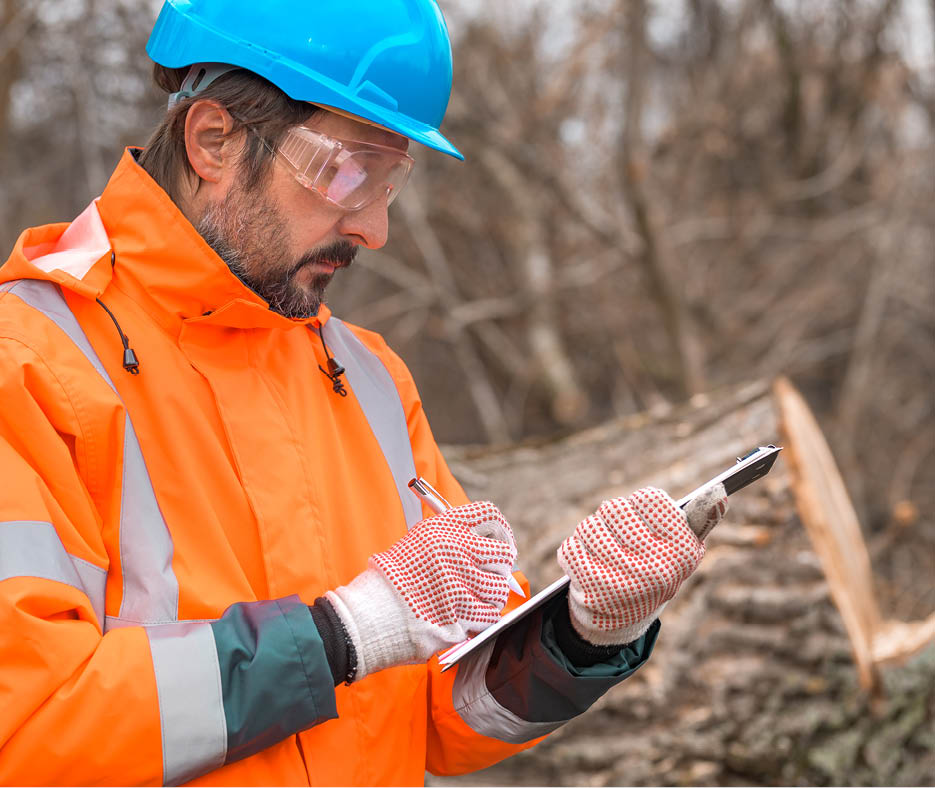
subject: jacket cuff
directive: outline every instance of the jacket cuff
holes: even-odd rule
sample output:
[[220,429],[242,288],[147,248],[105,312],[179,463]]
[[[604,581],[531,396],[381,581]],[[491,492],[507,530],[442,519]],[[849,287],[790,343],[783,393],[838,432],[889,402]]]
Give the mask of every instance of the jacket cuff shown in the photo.
[[659,621],[655,621],[645,635],[614,653],[602,662],[587,666],[574,665],[556,643],[553,621],[558,607],[567,609],[567,594],[562,594],[500,634],[496,640],[469,656],[459,664],[453,687],[454,706],[462,720],[477,733],[506,742],[522,743],[547,734],[585,711],[605,692],[628,677],[649,658],[659,630]]
[[530,615],[528,629],[524,632],[518,627],[513,627],[497,639],[486,672],[486,686],[499,704],[524,720],[542,723],[550,722],[561,724],[586,711],[599,697],[631,675],[647,661],[653,649],[660,627],[659,620],[655,621],[644,635],[632,643],[620,648],[602,661],[591,665],[577,665],[560,648],[556,639],[554,622],[558,611],[563,608],[567,610],[567,598],[564,593],[544,605],[539,615]]
[[342,682],[351,684],[356,674],[357,664],[356,650],[346,628],[332,605],[324,597],[319,597],[309,609],[314,622],[322,641],[335,687]]
[[227,728],[227,763],[247,757],[312,726],[337,716],[333,679],[323,643],[307,606],[294,596],[279,600],[236,604],[229,608],[219,620],[211,624],[217,649],[224,711]]
[[604,662],[618,654],[627,644],[607,645],[595,645],[584,639],[575,629],[571,621],[568,605],[559,605],[554,608],[551,620],[554,634],[555,644],[568,660],[580,669],[592,666],[598,663]]
[[540,635],[540,644],[554,662],[571,676],[583,679],[607,679],[612,682],[607,688],[630,676],[648,660],[654,648],[661,626],[660,619],[655,619],[641,636],[635,640],[622,646],[612,646],[613,652],[601,661],[587,665],[575,663],[560,647],[555,630],[555,621],[559,612],[562,608],[567,611],[566,597],[563,595],[547,606],[544,611]]

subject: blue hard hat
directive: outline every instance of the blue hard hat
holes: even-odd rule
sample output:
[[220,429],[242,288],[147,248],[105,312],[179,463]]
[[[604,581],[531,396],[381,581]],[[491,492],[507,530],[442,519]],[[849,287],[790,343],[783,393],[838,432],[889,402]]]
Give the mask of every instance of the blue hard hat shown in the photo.
[[436,0],[219,0],[165,0],[146,48],[151,59],[165,67],[176,68],[209,62],[233,64],[264,77],[293,99],[334,108],[372,122],[429,147],[463,160],[462,154],[438,131],[449,101],[452,79],[452,59],[447,27]]

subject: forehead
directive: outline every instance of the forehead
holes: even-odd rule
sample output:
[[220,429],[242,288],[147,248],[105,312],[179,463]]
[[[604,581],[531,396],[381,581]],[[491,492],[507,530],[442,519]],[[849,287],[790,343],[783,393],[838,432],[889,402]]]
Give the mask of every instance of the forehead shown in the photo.
[[338,138],[383,145],[404,151],[408,150],[409,142],[407,138],[383,128],[323,109],[320,109],[316,116],[308,121],[305,125],[313,129]]

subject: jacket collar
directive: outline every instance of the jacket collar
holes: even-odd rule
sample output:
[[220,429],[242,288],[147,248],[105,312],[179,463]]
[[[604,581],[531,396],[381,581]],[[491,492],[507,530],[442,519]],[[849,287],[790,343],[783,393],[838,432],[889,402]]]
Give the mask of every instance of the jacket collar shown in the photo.
[[104,191],[71,225],[52,225],[27,231],[21,236],[8,262],[0,270],[0,281],[18,278],[49,279],[87,298],[105,297],[108,285],[123,291],[173,336],[177,337],[184,323],[193,322],[236,328],[291,328],[301,325],[321,325],[331,314],[323,304],[317,317],[293,321],[269,310],[267,302],[243,284],[207,244],[165,192],[136,162],[131,148],[126,150]]

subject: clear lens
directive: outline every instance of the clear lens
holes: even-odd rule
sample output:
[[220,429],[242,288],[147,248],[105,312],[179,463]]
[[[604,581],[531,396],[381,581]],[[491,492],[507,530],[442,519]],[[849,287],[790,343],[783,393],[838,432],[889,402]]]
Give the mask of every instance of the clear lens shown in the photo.
[[339,140],[305,127],[296,127],[289,131],[277,153],[295,170],[297,180],[307,188],[315,190],[332,203],[348,210],[358,210],[385,195],[389,204],[406,183],[414,161],[406,154],[388,147],[355,141]]
[[307,187],[311,188],[313,184],[335,150],[337,141],[302,127],[290,129],[278,150],[279,155],[283,158],[296,170],[297,178]]

